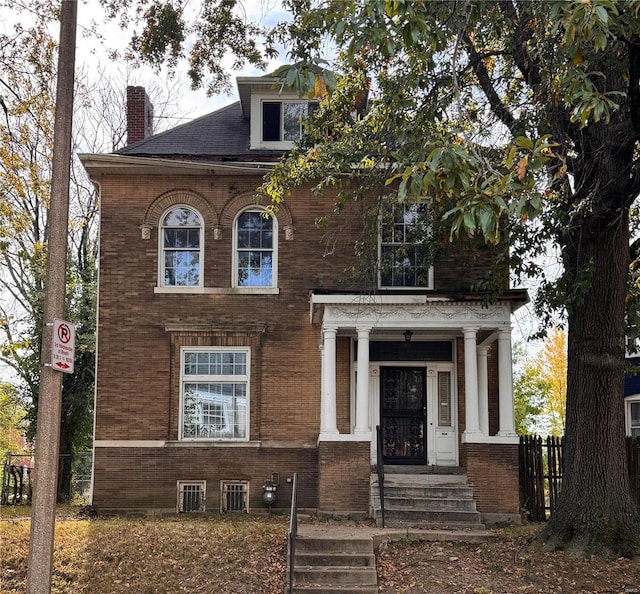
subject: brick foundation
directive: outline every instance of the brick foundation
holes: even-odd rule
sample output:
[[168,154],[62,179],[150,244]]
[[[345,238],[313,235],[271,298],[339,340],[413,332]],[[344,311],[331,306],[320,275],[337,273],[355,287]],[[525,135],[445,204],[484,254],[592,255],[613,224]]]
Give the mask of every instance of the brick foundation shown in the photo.
[[99,510],[127,511],[140,510],[172,511],[176,509],[177,491],[177,481],[207,481],[206,507],[208,511],[220,511],[220,480],[249,480],[249,511],[256,511],[267,508],[262,500],[262,488],[264,481],[271,477],[272,473],[279,473],[280,479],[274,509],[290,509],[292,483],[286,481],[298,472],[298,490],[297,499],[299,508],[315,509],[317,505],[317,450],[313,448],[275,448],[223,447],[107,448],[98,447],[95,452],[95,462],[93,496],[92,502]]
[[318,508],[320,514],[355,517],[366,517],[369,509],[370,457],[370,441],[342,442],[320,442],[318,451],[319,465]]
[[483,522],[490,524],[501,523],[520,524],[519,493],[519,477],[518,444],[487,444],[465,443],[461,445],[465,456],[468,480],[473,489],[478,509],[482,515]]

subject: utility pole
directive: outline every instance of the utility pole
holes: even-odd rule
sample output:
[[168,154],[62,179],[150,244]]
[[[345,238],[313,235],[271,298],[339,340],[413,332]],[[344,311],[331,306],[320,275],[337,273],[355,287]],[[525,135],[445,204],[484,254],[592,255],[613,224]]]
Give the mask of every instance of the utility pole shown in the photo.
[[35,448],[34,488],[27,576],[27,594],[50,594],[51,588],[54,541],[61,414],[62,374],[51,367],[52,335],[54,319],[63,319],[65,302],[71,147],[77,13],[77,0],[61,0],[60,27],[52,168],[51,193],[48,217],[48,233],[42,344],[40,366],[40,381]]

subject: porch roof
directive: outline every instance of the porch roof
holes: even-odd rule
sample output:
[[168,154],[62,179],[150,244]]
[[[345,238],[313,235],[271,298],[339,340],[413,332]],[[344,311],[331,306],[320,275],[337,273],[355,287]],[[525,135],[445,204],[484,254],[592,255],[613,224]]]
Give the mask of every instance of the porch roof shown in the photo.
[[[528,302],[528,292],[523,289],[513,289],[503,293],[494,303],[490,302],[487,293],[404,291],[379,291],[375,293],[364,293],[317,290],[310,292],[310,315],[312,323],[318,323],[325,319],[325,310],[331,309],[333,321],[339,321],[340,313],[356,322],[366,322],[370,317],[377,327],[386,327],[400,323],[405,324],[410,321],[418,326],[441,326],[444,322],[449,327],[453,321],[456,327],[461,323],[470,323],[474,319],[483,326],[487,323],[502,322],[520,307]],[[386,311],[386,321],[380,315],[380,307]],[[398,315],[389,315],[395,307]]]

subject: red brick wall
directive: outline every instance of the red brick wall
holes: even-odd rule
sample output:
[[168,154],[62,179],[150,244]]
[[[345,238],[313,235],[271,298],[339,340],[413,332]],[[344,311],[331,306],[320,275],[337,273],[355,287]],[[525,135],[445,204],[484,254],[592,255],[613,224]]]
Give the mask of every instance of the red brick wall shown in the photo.
[[340,511],[367,514],[369,508],[370,476],[371,470],[369,461],[370,455],[370,442],[319,442],[318,454],[319,464],[318,506],[319,512]]
[[484,514],[500,514],[519,519],[519,483],[518,460],[518,444],[484,444],[464,443],[463,447],[465,455],[468,480],[473,489],[475,498],[479,511]]
[[153,109],[147,95],[144,87],[136,86],[127,86],[127,144],[129,145],[142,140],[153,133]]
[[286,481],[298,472],[298,507],[315,509],[317,505],[317,450],[313,448],[302,449],[288,448],[237,448],[169,447],[165,448],[96,448],[93,504],[100,510],[123,509],[137,510],[142,509],[175,510],[177,497],[177,481],[207,481],[207,509],[214,512],[220,510],[220,480],[250,480],[250,510],[267,509],[262,500],[262,485],[275,472],[280,473],[280,484],[277,489],[275,508],[290,509],[292,483]]
[[[240,205],[252,203],[254,189],[262,183],[260,176],[190,175],[128,175],[103,176],[101,184],[100,276],[96,418],[96,440],[177,440],[179,428],[179,355],[181,346],[206,345],[251,346],[250,439],[261,444],[261,448],[178,448],[134,450],[115,453],[114,469],[108,469],[109,452],[98,449],[102,465],[96,467],[95,502],[115,505],[119,496],[125,505],[172,501],[181,459],[190,468],[189,455],[218,478],[212,461],[225,452],[230,468],[254,469],[262,481],[278,468],[261,468],[260,457],[302,451],[308,477],[320,472],[315,461],[320,418],[321,363],[319,350],[322,340],[319,325],[309,323],[309,292],[316,289],[351,290],[347,272],[354,267],[353,245],[360,233],[362,204],[349,205],[341,215],[333,215],[328,229],[315,227],[316,218],[333,212],[333,195],[317,196],[308,187],[297,190],[276,215],[280,224],[278,240],[278,295],[259,295],[210,293],[172,294],[154,292],[158,275],[158,218],[173,203],[170,192],[175,192],[181,202],[198,204],[205,223],[203,270],[205,288],[230,289],[232,275],[233,219]],[[338,337],[337,410],[339,430],[349,433],[351,360],[348,337]],[[343,444],[357,469],[353,476],[357,489],[354,495],[345,490],[339,495],[368,509],[369,445]],[[139,481],[131,494],[111,485],[140,464],[147,467],[176,469],[157,473],[169,483]],[[346,478],[333,470],[343,454],[338,452],[335,463],[324,468],[324,505],[330,506],[329,483]],[[461,431],[464,427],[464,380],[458,375]],[[284,225],[294,227],[294,240],[286,241]],[[151,224],[150,239],[143,239],[140,226]],[[145,485],[155,485],[147,497],[144,493]],[[465,364],[458,348],[459,370]],[[171,326],[182,325],[182,330],[166,331]],[[316,501],[307,493],[307,504]]]

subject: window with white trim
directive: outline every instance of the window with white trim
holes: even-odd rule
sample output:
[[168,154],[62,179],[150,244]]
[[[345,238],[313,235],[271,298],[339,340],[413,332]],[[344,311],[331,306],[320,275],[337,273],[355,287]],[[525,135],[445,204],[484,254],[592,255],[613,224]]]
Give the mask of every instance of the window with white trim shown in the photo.
[[381,219],[379,254],[379,283],[381,288],[407,289],[412,288],[433,288],[433,268],[430,263],[429,246],[431,234],[428,212],[429,206],[427,202],[395,205],[392,211],[384,214]]
[[315,102],[299,101],[268,101],[266,100],[262,102],[262,142],[288,142],[292,143],[298,141],[302,136],[304,122],[312,111],[319,105]]
[[205,440],[212,439],[235,440],[248,440],[250,350],[246,348],[201,347],[203,348],[186,347],[181,350],[181,422],[180,437],[185,440]]
[[251,139],[250,144],[252,149],[290,150],[296,141],[300,140],[303,134],[305,121],[318,106],[319,102],[300,99],[296,93],[288,93],[253,93],[251,97]]
[[627,434],[632,437],[640,437],[640,394],[626,399]]
[[450,371],[438,371],[437,374],[438,422],[438,426],[443,427],[452,427],[452,375]]
[[160,246],[159,269],[159,285],[166,287],[193,287],[202,285],[202,220],[200,215],[193,209],[187,206],[174,206],[164,214],[161,220],[159,238]]
[[277,265],[277,222],[274,216],[265,217],[265,210],[252,209],[241,212],[236,219],[234,226],[235,259],[234,264],[234,287],[270,288],[276,286]]

